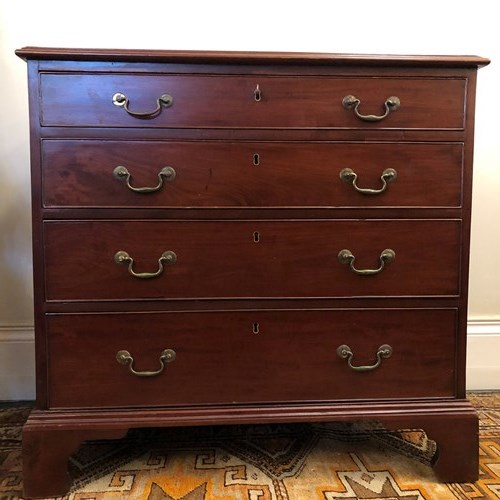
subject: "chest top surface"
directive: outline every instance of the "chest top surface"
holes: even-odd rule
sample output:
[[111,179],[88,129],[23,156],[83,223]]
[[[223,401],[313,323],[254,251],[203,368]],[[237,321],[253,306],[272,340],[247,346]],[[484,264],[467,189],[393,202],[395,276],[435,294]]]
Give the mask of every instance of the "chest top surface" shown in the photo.
[[164,50],[110,49],[23,47],[25,48],[16,50],[16,54],[23,59],[97,61],[101,60],[114,61],[132,61],[202,63],[229,63],[252,64],[256,63],[314,65],[334,65],[403,66],[464,67],[481,67],[490,63],[488,59],[472,55],[392,55],[373,54],[369,55],[355,54],[316,53],[298,52],[260,52],[238,51],[194,51]]

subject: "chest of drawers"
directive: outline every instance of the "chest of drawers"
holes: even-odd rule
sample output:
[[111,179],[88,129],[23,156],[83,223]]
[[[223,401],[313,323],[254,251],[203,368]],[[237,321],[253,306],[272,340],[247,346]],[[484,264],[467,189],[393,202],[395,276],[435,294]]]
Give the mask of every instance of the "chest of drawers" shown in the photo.
[[37,404],[22,433],[26,496],[57,496],[68,490],[67,458],[87,439],[120,437],[132,427],[375,419],[390,428],[422,428],[438,445],[435,469],[443,481],[470,481],[477,477],[477,417],[465,397],[466,314],[476,69],[489,61],[473,56],[359,56],[316,54],[85,50],[24,48],[17,53],[29,62],[36,337]]

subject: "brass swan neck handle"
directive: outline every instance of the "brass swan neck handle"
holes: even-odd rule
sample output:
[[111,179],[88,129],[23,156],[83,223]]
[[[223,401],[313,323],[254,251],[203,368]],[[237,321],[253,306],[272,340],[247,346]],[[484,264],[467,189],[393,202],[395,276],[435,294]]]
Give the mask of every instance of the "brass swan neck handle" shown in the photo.
[[360,120],[368,122],[377,122],[382,120],[388,117],[389,113],[398,109],[401,105],[400,99],[396,96],[392,96],[388,97],[384,103],[385,113],[382,115],[364,115],[359,113],[358,109],[361,104],[361,100],[356,97],[352,95],[348,95],[343,98],[342,102],[342,106],[346,109],[350,110],[352,109],[355,114]]

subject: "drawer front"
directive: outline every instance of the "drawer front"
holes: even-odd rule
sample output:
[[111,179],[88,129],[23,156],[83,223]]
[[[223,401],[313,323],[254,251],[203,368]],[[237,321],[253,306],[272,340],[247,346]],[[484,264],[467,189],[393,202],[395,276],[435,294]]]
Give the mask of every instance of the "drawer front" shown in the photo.
[[[44,237],[46,272],[46,295],[48,300],[94,300],[200,298],[399,296],[457,295],[459,291],[460,220],[418,220],[232,221],[130,221],[50,221],[44,223]],[[352,258],[342,252],[343,260],[338,258],[342,250],[350,250]],[[356,271],[369,269],[368,275],[359,275]],[[395,260],[387,253],[386,249],[394,251]],[[134,274],[149,273],[146,278]]]
[[[43,198],[45,207],[328,207],[456,207],[461,206],[463,145],[455,143],[310,143],[276,142],[217,142],[61,140],[44,140],[42,144]],[[347,169],[352,170],[357,176],[340,177]],[[170,167],[176,173],[160,174],[165,167]],[[129,174],[119,175],[118,167],[125,167]],[[367,195],[366,189],[379,192]],[[396,177],[388,173],[392,168]]]
[[[44,126],[121,127],[226,128],[363,128],[463,129],[466,79],[347,77],[297,77],[192,75],[74,74],[42,73],[40,77],[41,99],[41,121]],[[355,110],[343,106],[344,97],[351,95],[359,100],[358,114],[382,116],[386,113],[386,101],[395,95],[400,101],[399,109],[391,111],[381,121],[366,121],[355,115]],[[162,106],[158,98],[167,93],[171,98],[167,106]],[[127,106],[114,104],[113,98],[117,93],[123,96],[118,102]]]
[[[456,310],[365,310],[144,313],[66,315],[49,315],[47,319],[49,364],[49,407],[98,407],[234,403],[314,401],[394,398],[449,397],[454,395]],[[372,366],[378,362],[377,353],[387,343],[393,350],[389,358],[382,358],[379,367],[365,371],[354,370],[336,353],[340,345],[347,345],[352,351],[351,366]],[[123,365],[116,360],[118,351],[127,351],[132,359]],[[175,355],[161,363],[160,359],[164,350],[173,350]],[[130,372],[158,372],[164,364],[163,372],[141,377]]]

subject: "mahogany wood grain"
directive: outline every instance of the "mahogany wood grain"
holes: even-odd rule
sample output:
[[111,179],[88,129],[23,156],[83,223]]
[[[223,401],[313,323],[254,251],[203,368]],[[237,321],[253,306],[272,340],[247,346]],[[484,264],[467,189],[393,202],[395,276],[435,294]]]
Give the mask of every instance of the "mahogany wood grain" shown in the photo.
[[[214,312],[192,313],[52,315],[47,317],[49,345],[49,407],[165,406],[172,405],[344,400],[351,399],[354,386],[357,399],[381,398],[452,397],[454,393],[455,362],[453,351],[456,334],[456,310],[424,310],[390,309],[354,310]],[[173,349],[178,356],[156,377],[138,377],[115,359],[118,351],[128,350],[134,359],[133,368],[138,371],[154,371],[160,368],[159,357],[164,349]],[[353,365],[374,365],[377,360],[376,354],[381,345],[390,344],[395,352],[373,371],[357,372],[336,354],[336,348],[347,343],[354,353]],[[85,367],[85,377],[73,368],[80,363]]]
[[410,220],[453,219],[463,220],[461,208],[407,207],[356,207],[264,207],[252,207],[224,208],[200,207],[187,209],[183,207],[149,207],[127,209],[123,208],[50,208],[42,210],[45,221],[63,221],[88,220],[99,221],[122,220],[148,220],[177,221],[188,220],[192,221],[229,220],[259,220],[263,221],[276,220],[332,220],[332,216],[337,220],[391,220],[395,219]]
[[[463,182],[463,206],[462,213],[463,229],[462,246],[461,281],[464,292],[460,295],[459,334],[456,346],[458,366],[466,367],[467,357],[467,340],[468,300],[469,268],[471,229],[472,190],[474,143],[474,120],[477,76],[477,72],[472,72],[468,79],[468,88],[466,106],[466,120],[469,125],[466,129],[466,133],[464,153],[464,164],[470,167],[464,169]],[[466,393],[466,369],[458,371],[457,384],[460,397],[465,397]]]
[[[460,222],[456,220],[327,221],[92,221],[44,222],[47,300],[91,300],[258,297],[313,297],[458,295],[459,291],[458,271],[459,265]],[[153,273],[159,269],[158,260],[165,251],[174,251],[177,257],[176,264],[165,266],[161,275],[152,279],[139,279],[129,274],[127,266],[115,263],[114,256],[118,251],[126,251],[134,260],[133,271]],[[356,258],[355,265],[358,269],[377,269],[380,265],[380,255],[386,249],[392,249],[397,257],[378,274],[367,276],[356,275],[346,264],[339,263],[338,254],[343,249],[349,249]]]
[[477,481],[479,470],[479,424],[477,414],[472,410],[468,414],[455,418],[452,424],[449,419],[441,418],[437,421],[428,419],[423,423],[422,427],[430,438],[436,441],[438,447],[433,467],[439,480],[443,482],[468,482],[472,483]]
[[440,55],[350,54],[287,52],[216,51],[119,49],[84,48],[25,47],[15,51],[18,56],[27,60],[32,59],[38,60],[71,61],[104,61],[108,64],[113,61],[134,62],[158,62],[190,64],[203,62],[210,66],[227,63],[240,65],[247,64],[285,64],[289,66],[294,64],[307,66],[316,65],[339,66],[346,65],[354,68],[361,66],[377,67],[396,66],[401,73],[405,67],[444,68],[477,68],[490,64],[489,59],[472,55]]
[[[373,78],[281,77],[267,76],[168,75],[74,74],[43,73],[40,77],[41,107],[42,126],[204,128],[298,128],[429,129],[463,129],[466,79],[412,79],[378,78],[375,83]],[[365,122],[356,117],[352,110],[345,109],[341,103],[346,95],[353,95],[361,100],[359,113],[380,115],[384,113],[384,103],[391,96],[398,96],[402,106],[379,122]],[[118,92],[125,94],[130,101],[131,112],[150,113],[156,109],[158,97],[166,93],[173,97],[173,104],[150,119],[142,119],[129,115],[124,108],[113,104],[112,97]],[[258,84],[263,97],[257,103],[253,95]]]
[[[67,451],[60,452],[57,465],[50,470],[50,477],[43,466],[45,461],[37,461],[34,468],[25,467],[24,477],[29,479],[28,497],[58,495],[69,486],[64,458],[83,439],[101,439],[105,436],[118,438],[124,433],[124,429],[150,426],[155,427],[178,425],[206,425],[228,423],[319,422],[332,421],[354,421],[364,419],[377,420],[390,429],[398,430],[410,428],[423,429],[429,438],[436,441],[438,450],[434,460],[434,468],[439,480],[446,482],[475,481],[478,473],[478,418],[470,403],[463,400],[448,401],[430,400],[431,401],[377,403],[373,402],[280,405],[214,406],[186,409],[149,409],[143,412],[132,409],[33,411],[24,429],[24,435],[35,445],[28,449],[39,449],[41,444],[47,445],[52,441],[45,436],[74,436],[68,446],[63,446]],[[25,461],[32,455],[25,453]],[[46,445],[45,453],[50,449]]]
[[23,430],[22,444],[23,454],[23,488],[25,497],[34,498],[61,496],[66,495],[73,481],[68,472],[68,463],[70,456],[76,452],[84,441],[91,439],[117,439],[125,436],[128,428],[99,430],[77,429],[67,429],[61,428],[54,430],[32,428],[28,421]]
[[[440,142],[464,142],[466,135],[464,130],[435,129],[431,130],[411,129],[383,129],[379,128],[363,129],[276,129],[217,129],[201,128],[197,129],[163,128],[113,128],[105,129],[97,128],[86,128],[83,137],[87,139],[116,139],[126,141],[146,140],[213,141],[257,141],[262,143],[272,141],[295,141],[302,142],[309,141],[318,142],[331,141],[354,142]],[[39,132],[42,139],[73,139],[78,140],[82,139],[82,130],[76,127],[41,127]]]
[[[156,141],[44,140],[42,144],[43,192],[45,207],[331,207],[457,207],[461,206],[463,145],[458,143],[328,142],[323,143],[297,142]],[[145,194],[134,192],[112,174],[118,165],[128,168],[132,188],[158,186],[158,174],[163,167],[172,166],[177,174],[173,181],[164,181],[160,191]],[[393,168],[398,176],[382,194],[368,195],[357,192],[351,184],[342,181],[339,174],[343,168],[352,168],[358,176],[358,185],[362,188],[381,189],[383,184],[380,178],[386,169]]]
[[410,412],[387,418],[383,416],[378,420],[389,429],[402,430],[410,428],[424,430],[428,439],[435,441],[437,449],[432,461],[432,466],[439,481],[448,483],[457,482],[474,482],[478,479],[479,465],[479,424],[477,415],[474,409],[465,407],[457,413],[445,412],[428,415],[421,415]]
[[[422,427],[439,446],[435,469],[445,481],[473,481],[477,476],[477,414],[464,399],[468,269],[476,71],[490,61],[476,56],[379,56],[328,54],[25,48],[17,52],[29,66],[37,390],[37,407],[23,429],[26,497],[60,495],[69,487],[66,460],[82,440],[120,436],[130,427],[378,419],[391,429]],[[137,197],[111,175],[118,162],[131,170],[133,185],[152,185],[163,162],[174,165],[178,176],[157,194]],[[172,347],[179,355],[158,378],[140,380],[113,359],[118,349],[130,349],[140,371],[158,368],[157,350]],[[113,261],[117,250],[126,250],[135,260],[136,272],[156,271],[161,252],[174,249],[179,260],[155,280],[138,280]],[[399,177],[382,196],[368,198],[340,181],[338,171],[348,166],[359,174],[359,186],[377,188],[383,168],[396,168]],[[388,341],[395,353],[372,372],[355,373],[333,352],[341,342],[354,349],[354,364],[372,364],[378,347]],[[375,268],[383,248],[394,248],[397,258],[376,276],[359,277],[336,259],[343,247],[354,252],[357,268]],[[111,102],[114,92],[126,93],[133,111],[153,111],[160,93],[171,92],[175,103],[152,119],[137,119]],[[363,122],[341,104],[348,93],[361,99],[360,114],[381,114],[387,97],[398,95],[402,106],[379,122]],[[225,385],[219,383],[225,368],[231,376]],[[257,83],[262,94],[259,103],[253,98]]]

